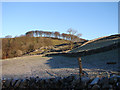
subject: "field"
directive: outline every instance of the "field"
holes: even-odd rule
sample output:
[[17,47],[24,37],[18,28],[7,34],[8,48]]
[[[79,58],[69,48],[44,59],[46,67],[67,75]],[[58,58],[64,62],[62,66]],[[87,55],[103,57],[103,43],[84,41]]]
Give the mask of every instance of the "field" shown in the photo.
[[[99,48],[111,45],[111,44],[118,43],[116,42],[120,41],[120,38],[119,38],[115,37],[117,38],[107,39],[99,40],[102,38],[94,39],[96,40],[91,40],[85,43],[79,47],[75,49],[74,49],[71,51],[69,52],[78,52],[86,50],[96,49]],[[108,37],[110,37],[109,35]]]
[[[29,56],[19,57],[11,59],[8,59],[0,61],[1,63],[2,61],[2,76],[5,77],[12,77],[21,78],[33,76],[38,76],[42,78],[59,77],[59,76],[62,77],[67,76],[71,74],[79,74],[78,62],[77,57],[72,57],[58,56],[46,57],[42,57],[38,55],[39,56],[35,55],[37,56]],[[110,51],[93,55],[89,55],[89,56],[82,57],[82,62],[83,70],[87,72],[90,76],[98,75],[98,73],[105,71],[114,71],[118,70],[118,69],[117,65],[107,65],[106,62],[111,60],[118,61],[118,57],[117,54],[111,55],[112,54],[117,52],[117,50],[113,50],[111,51]],[[106,61],[103,60],[107,59],[106,60]]]

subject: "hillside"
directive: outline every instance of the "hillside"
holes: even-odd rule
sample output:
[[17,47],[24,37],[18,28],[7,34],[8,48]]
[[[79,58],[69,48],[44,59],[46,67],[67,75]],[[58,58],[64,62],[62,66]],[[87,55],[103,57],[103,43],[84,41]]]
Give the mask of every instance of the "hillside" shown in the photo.
[[[33,37],[21,36],[23,37],[7,38],[3,38],[2,41],[2,57],[3,59],[8,58],[9,58],[25,55],[39,55],[44,53],[47,52],[51,51],[52,52],[56,52],[69,50],[69,48],[70,44],[69,46],[70,41],[68,40],[61,39],[48,37]],[[76,43],[75,44],[74,42],[75,48],[77,44]],[[80,43],[77,45],[81,45],[83,43]],[[81,39],[82,41],[83,42],[84,40],[85,39]]]
[[74,49],[70,51],[71,53],[78,52],[86,51],[100,48],[106,47],[111,45],[116,44],[119,42],[120,42],[120,34],[115,34],[117,35],[106,36],[95,39],[89,41],[81,45],[81,46]]

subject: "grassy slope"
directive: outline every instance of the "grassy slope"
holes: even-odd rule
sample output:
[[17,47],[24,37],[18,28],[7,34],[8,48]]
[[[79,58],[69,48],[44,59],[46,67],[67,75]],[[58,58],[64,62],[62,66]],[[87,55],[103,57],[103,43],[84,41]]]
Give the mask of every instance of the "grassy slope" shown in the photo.
[[79,47],[69,52],[78,52],[86,50],[94,49],[104,47],[104,46],[108,46],[112,44],[117,43],[119,40],[120,42],[120,34],[116,34],[118,35],[106,36],[99,38],[91,40],[85,43]]

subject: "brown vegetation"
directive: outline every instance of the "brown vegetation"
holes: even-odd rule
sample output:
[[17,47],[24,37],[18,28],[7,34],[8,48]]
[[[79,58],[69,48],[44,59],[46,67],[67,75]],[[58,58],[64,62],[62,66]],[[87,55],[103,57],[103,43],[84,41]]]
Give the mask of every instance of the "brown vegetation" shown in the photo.
[[35,31],[29,31],[24,34],[26,35],[20,35],[22,36],[11,38],[13,37],[9,35],[2,39],[2,58],[4,58],[2,59],[9,58],[20,56],[28,53],[37,49],[38,49],[43,46],[51,46],[59,44],[68,43],[69,43],[68,40],[72,41],[70,42],[80,39],[78,36],[74,35],[69,33],[70,34],[66,34],[64,33],[60,34],[60,32],[55,32],[41,31],[37,30]]
[[[58,43],[59,44],[63,43],[61,42],[60,41],[64,41],[63,40],[59,40],[59,41],[56,40],[54,40],[50,38],[36,37],[29,37],[25,36],[23,37],[8,38],[3,38],[2,41],[2,57],[3,59],[8,58],[10,58],[20,56],[26,53],[28,53],[35,50],[36,49],[37,49],[43,46],[49,46],[54,45]],[[64,40],[66,42],[68,41],[66,41]]]

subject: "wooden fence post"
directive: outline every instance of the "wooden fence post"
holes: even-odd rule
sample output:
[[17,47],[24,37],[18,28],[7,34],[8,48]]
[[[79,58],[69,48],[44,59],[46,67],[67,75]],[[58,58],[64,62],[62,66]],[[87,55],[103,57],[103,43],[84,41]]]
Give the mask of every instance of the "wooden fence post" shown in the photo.
[[80,81],[81,83],[82,71],[82,66],[81,57],[78,57],[79,67],[79,71]]

